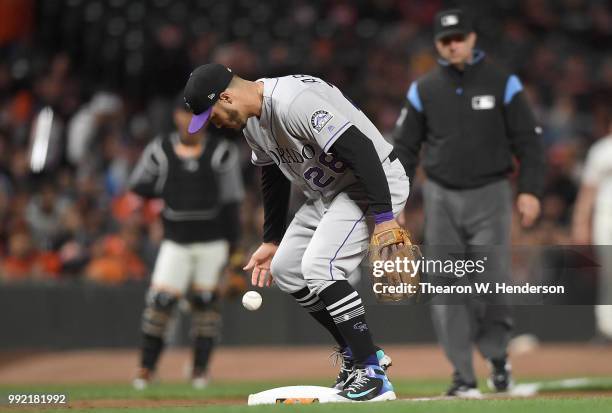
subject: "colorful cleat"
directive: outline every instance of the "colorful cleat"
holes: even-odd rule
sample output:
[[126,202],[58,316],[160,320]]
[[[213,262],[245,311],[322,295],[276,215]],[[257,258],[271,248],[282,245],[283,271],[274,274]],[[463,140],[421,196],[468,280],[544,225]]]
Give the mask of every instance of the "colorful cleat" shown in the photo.
[[386,354],[382,349],[378,349],[376,353],[380,368],[381,366],[386,373],[388,369],[388,368],[392,366],[392,361],[391,357]]
[[[351,351],[347,346],[344,350],[338,347],[337,347],[330,357],[335,357],[333,365],[340,364],[340,370],[333,386],[331,387],[340,390],[349,385],[348,379],[353,371],[354,367],[354,360],[353,360]],[[377,358],[379,362],[379,366],[386,372],[392,365],[392,359],[379,348],[376,353]],[[341,363],[337,363],[339,359]]]
[[337,394],[344,401],[349,401],[360,402],[367,401],[374,402],[378,401],[395,400],[396,396],[393,390],[393,387],[382,368],[377,365],[368,365],[362,366],[356,365],[352,373],[347,380],[350,384]]
[[332,387],[341,390],[343,389],[347,380],[353,371],[354,365],[354,361],[350,350],[347,346],[343,349],[337,347],[330,357],[334,357],[333,365],[340,364],[340,370]]

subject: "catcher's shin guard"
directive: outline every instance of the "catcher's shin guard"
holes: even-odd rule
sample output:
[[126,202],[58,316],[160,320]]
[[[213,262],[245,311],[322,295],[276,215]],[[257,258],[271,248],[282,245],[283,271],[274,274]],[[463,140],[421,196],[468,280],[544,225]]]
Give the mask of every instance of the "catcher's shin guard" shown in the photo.
[[222,325],[222,320],[219,308],[219,300],[217,295],[213,293],[201,292],[191,296],[192,316],[192,325],[191,334],[193,338],[194,348],[193,370],[192,375],[194,386],[199,387],[196,383],[204,382],[210,358],[213,350],[216,344],[219,339]]
[[147,293],[146,306],[143,313],[141,329],[142,328],[143,337],[141,359],[141,367],[149,370],[154,371],[163,347],[163,338],[165,331],[173,310],[177,303],[177,297],[171,294],[160,291],[151,290]]

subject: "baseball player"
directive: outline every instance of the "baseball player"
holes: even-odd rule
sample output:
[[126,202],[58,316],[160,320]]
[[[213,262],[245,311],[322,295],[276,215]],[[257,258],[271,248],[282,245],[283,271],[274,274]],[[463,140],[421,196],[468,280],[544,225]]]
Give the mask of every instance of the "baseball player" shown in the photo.
[[600,275],[598,287],[598,303],[595,307],[595,313],[597,332],[596,340],[604,344],[612,344],[612,289],[612,256],[610,248],[612,244],[612,162],[612,122],[609,127],[611,133],[597,141],[589,150],[582,177],[582,183],[574,211],[573,222],[573,236],[576,243],[582,245],[595,244],[600,265]]
[[220,274],[227,262],[232,245],[238,240],[240,227],[239,204],[243,198],[244,191],[240,173],[238,148],[232,143],[219,137],[205,136],[203,132],[187,134],[191,114],[185,110],[181,95],[173,113],[177,131],[167,136],[158,137],[147,146],[130,178],[131,191],[146,198],[162,198],[165,204],[162,213],[164,235],[154,269],[142,321],[143,338],[140,368],[133,384],[136,389],[144,389],[151,379],[164,345],[164,335],[169,321],[180,299],[187,298],[190,303],[194,352],[192,383],[196,389],[207,386],[207,368],[210,356],[219,335],[221,323],[216,290]]
[[[395,394],[383,368],[388,362],[383,352],[374,346],[361,299],[346,278],[359,264],[367,253],[370,236],[398,226],[394,217],[402,211],[408,195],[408,179],[392,148],[368,119],[338,88],[314,76],[297,75],[248,81],[237,76],[220,64],[206,64],[194,70],[185,86],[185,99],[194,114],[189,129],[193,134],[210,122],[216,126],[241,129],[252,151],[252,162],[260,167],[265,217],[263,243],[253,254],[245,269],[252,270],[252,283],[261,287],[271,284],[272,276],[281,290],[293,296],[337,341],[344,361],[338,380],[339,396],[354,401],[377,401],[395,399]],[[290,183],[299,187],[308,198],[285,231]]]

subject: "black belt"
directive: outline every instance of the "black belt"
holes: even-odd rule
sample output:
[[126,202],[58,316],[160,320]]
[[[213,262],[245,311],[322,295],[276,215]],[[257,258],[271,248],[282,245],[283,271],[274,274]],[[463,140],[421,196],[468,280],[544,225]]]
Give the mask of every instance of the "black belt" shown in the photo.
[[392,162],[396,160],[398,158],[395,152],[394,151],[393,149],[388,156],[389,161]]

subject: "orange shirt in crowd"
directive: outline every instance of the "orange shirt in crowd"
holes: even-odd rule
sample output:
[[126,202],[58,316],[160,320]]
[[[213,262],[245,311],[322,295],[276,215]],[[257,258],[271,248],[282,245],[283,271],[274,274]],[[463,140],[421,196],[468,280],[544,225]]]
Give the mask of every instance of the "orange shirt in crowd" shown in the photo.
[[88,278],[94,281],[106,284],[119,284],[129,280],[136,280],[143,279],[146,273],[146,266],[138,256],[128,248],[124,240],[119,235],[110,235],[105,238],[102,243],[96,247],[97,252],[86,268],[86,274]]
[[1,272],[4,279],[10,281],[26,280],[32,278],[44,278],[57,279],[61,270],[61,261],[57,255],[51,252],[44,252],[40,253],[33,253],[29,256],[25,257],[9,256],[5,258],[1,265]]

